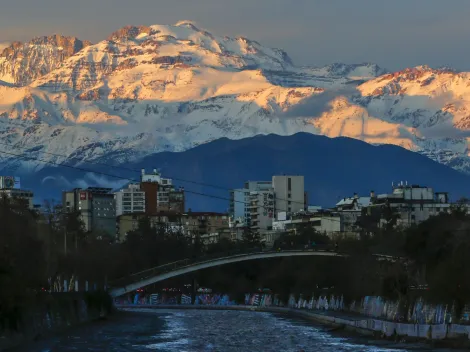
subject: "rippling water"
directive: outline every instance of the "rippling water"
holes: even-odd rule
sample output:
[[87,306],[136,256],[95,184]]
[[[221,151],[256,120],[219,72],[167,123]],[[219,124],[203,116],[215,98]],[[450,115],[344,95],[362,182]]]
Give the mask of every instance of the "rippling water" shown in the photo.
[[37,343],[20,350],[31,352],[94,351],[110,351],[114,352],[135,351],[192,352],[263,352],[280,351],[284,352],[315,351],[323,352],[344,351],[397,351],[367,343],[368,341],[334,336],[327,332],[324,327],[313,325],[308,322],[266,313],[235,311],[182,310],[166,311],[146,309],[138,309],[107,322],[92,324],[86,327],[70,330],[67,334]]

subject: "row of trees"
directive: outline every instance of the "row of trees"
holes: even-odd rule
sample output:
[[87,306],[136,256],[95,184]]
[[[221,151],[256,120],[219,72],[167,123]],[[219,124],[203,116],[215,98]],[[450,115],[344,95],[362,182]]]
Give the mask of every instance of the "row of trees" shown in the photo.
[[182,233],[170,232],[164,225],[152,227],[150,219],[141,219],[137,229],[129,234],[125,242],[116,244],[113,237],[105,233],[87,233],[79,213],[65,213],[52,204],[46,204],[44,213],[39,213],[28,208],[27,204],[18,199],[0,198],[0,223],[2,224],[0,232],[0,310],[14,305],[43,290],[63,290],[64,280],[70,281],[77,279],[83,288],[85,281],[103,288],[107,282],[142,270],[183,259],[255,245],[259,245],[259,235],[247,232],[242,242],[236,245],[226,240],[210,246],[204,246],[198,234],[190,238]]
[[[243,293],[261,288],[268,288],[285,295],[292,292],[314,292],[325,289],[332,293],[344,294],[346,298],[352,299],[367,295],[380,295],[407,302],[417,295],[424,295],[430,300],[442,302],[456,302],[460,308],[470,300],[470,284],[466,279],[470,273],[470,265],[466,257],[470,249],[470,219],[464,205],[453,208],[451,213],[439,215],[409,229],[399,229],[392,227],[364,229],[359,238],[343,237],[332,239],[317,233],[312,228],[306,227],[293,236],[284,233],[275,245],[277,249],[309,245],[338,247],[339,251],[348,253],[350,257],[336,258],[319,257],[285,258],[245,262],[204,270],[194,275],[200,284],[222,292]],[[0,234],[0,310],[11,308],[29,296],[72,277],[97,283],[102,287],[106,282],[153,267],[186,258],[260,246],[260,235],[246,230],[241,242],[222,240],[210,246],[204,246],[197,234],[190,238],[180,233],[169,232],[164,226],[152,226],[149,219],[142,219],[137,229],[129,234],[125,242],[116,244],[111,237],[101,233],[86,233],[78,213],[65,214],[52,208],[44,215],[36,213],[17,200],[2,198],[0,202],[0,219],[2,226]],[[394,261],[379,261],[373,256],[377,253],[406,258]],[[188,282],[188,278],[184,277],[173,280],[177,283]],[[418,290],[425,286],[428,290]]]

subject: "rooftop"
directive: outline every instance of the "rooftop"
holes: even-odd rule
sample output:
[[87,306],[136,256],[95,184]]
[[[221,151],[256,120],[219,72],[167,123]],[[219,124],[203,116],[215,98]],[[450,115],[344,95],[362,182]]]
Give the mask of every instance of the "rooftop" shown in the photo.
[[344,198],[335,205],[337,206],[352,205],[354,202],[355,201],[362,207],[366,207],[370,205],[371,203],[371,197],[360,197],[356,198],[354,197],[350,197],[348,198]]

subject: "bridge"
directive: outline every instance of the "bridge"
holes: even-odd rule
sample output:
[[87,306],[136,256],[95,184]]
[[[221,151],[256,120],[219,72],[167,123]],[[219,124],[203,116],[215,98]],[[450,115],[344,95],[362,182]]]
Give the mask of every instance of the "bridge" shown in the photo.
[[[349,255],[325,250],[294,250],[272,251],[262,251],[258,250],[245,253],[236,252],[232,253],[226,253],[222,257],[220,254],[214,257],[204,257],[193,260],[187,259],[167,264],[136,273],[110,283],[109,293],[114,298],[148,285],[153,284],[171,278],[207,268],[244,261],[260,259],[303,256],[340,257],[346,257]],[[396,258],[382,255],[375,255],[378,260],[396,261]]]

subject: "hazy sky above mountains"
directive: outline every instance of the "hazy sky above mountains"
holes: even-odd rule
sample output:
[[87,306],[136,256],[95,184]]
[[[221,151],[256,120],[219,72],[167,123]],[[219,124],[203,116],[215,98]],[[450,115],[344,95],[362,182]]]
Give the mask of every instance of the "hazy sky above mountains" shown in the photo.
[[468,38],[470,31],[470,0],[396,0],[392,1],[378,0],[131,0],[16,0],[0,2],[0,42],[29,39],[35,36],[57,33],[75,36],[95,42],[102,40],[115,30],[127,24],[173,24],[180,20],[193,20],[201,27],[220,35],[243,36],[256,40],[267,46],[279,47],[287,51],[296,64],[322,65],[334,62],[356,63],[361,62],[373,62],[392,70],[424,64],[435,66],[447,65],[460,69],[470,70]]

